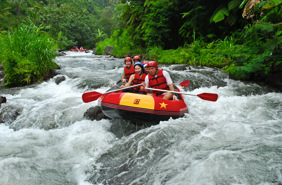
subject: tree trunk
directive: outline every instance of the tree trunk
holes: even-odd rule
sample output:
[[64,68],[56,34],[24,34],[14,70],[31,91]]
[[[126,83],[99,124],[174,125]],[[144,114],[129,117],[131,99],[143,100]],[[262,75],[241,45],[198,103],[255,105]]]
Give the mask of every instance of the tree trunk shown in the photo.
[[20,20],[20,4],[18,2],[17,7],[17,20],[18,26],[19,28]]

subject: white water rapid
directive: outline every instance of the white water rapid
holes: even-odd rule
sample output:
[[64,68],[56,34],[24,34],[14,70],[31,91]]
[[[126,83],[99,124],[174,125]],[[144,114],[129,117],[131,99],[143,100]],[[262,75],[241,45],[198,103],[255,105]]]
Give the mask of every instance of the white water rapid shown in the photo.
[[237,185],[282,185],[282,93],[276,92],[271,88],[253,83],[248,83],[229,79],[227,75],[218,70],[210,68],[191,68],[180,65],[160,66],[170,73],[172,78],[176,85],[185,80],[191,80],[190,87],[183,89],[192,94],[199,94],[205,92],[219,94],[218,102],[205,101],[195,96],[185,96],[185,100],[189,110],[185,117],[173,120],[164,121],[157,125],[140,128],[122,120],[110,120],[92,121],[82,118],[88,108],[98,105],[96,101],[89,103],[83,103],[81,97],[84,92],[93,91],[104,92],[120,80],[123,66],[123,60],[107,56],[100,56],[82,52],[67,52],[66,56],[57,57],[56,62],[62,67],[58,72],[67,79],[57,85],[54,78],[40,84],[19,88],[0,88],[0,95],[7,97],[7,103],[1,105],[0,111],[16,111],[20,114],[13,120],[0,124],[0,185],[89,185],[103,184],[118,185],[122,184],[131,185],[224,185],[228,184]]

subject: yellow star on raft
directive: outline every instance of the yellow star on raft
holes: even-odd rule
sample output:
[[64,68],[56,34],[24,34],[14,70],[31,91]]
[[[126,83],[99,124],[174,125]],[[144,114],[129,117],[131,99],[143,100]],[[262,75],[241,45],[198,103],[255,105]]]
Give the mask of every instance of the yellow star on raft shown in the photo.
[[167,103],[166,105],[163,101],[163,103],[158,103],[162,106],[159,108],[165,108],[166,110]]

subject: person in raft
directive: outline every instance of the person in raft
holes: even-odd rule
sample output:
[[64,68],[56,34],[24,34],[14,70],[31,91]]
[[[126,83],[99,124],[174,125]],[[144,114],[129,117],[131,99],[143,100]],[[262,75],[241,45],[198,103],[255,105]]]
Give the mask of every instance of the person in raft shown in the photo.
[[[163,69],[158,69],[158,65],[156,61],[149,61],[147,65],[149,72],[145,79],[145,84],[144,84],[146,88],[152,88],[166,90],[175,91],[174,86],[174,85],[168,72],[161,70]],[[177,100],[178,100],[177,96],[174,94],[170,92],[165,93],[161,91],[154,91],[154,89],[151,93],[149,90],[145,90],[145,91],[147,94],[152,96],[153,95],[158,96],[164,94],[163,99],[172,100],[170,99]]]
[[147,64],[148,66],[148,61],[144,61],[143,64],[146,75],[147,73],[148,75],[149,71]]
[[80,49],[81,50],[85,49],[81,46]]
[[133,62],[136,63],[137,62],[141,62],[141,58],[138,56],[134,56],[133,58]]
[[125,83],[129,80],[130,76],[135,73],[134,68],[132,61],[132,58],[130,57],[126,57],[124,60],[125,65],[124,70],[122,76],[122,82]]
[[[143,64],[140,62],[136,62],[134,65],[135,74],[131,75],[128,81],[124,86],[122,84],[121,88],[144,83],[145,79],[145,77],[148,75],[145,72]],[[135,87],[128,89],[124,89],[123,92],[128,92],[137,93],[146,94],[144,93],[145,89],[144,86],[137,86],[139,87]]]

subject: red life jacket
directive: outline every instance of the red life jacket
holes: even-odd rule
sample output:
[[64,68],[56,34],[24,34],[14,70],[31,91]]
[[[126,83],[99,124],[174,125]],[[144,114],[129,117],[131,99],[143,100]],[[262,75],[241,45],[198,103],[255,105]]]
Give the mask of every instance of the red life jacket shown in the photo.
[[125,77],[127,80],[128,81],[131,75],[134,74],[135,74],[134,66],[132,65],[131,64],[130,69],[129,71],[128,68],[126,66],[124,67]]
[[[135,85],[143,83],[145,80],[146,74],[144,73],[140,76],[139,74],[135,73],[135,76],[133,81],[133,85]],[[140,92],[140,86],[136,87],[133,88],[133,89]]]
[[[149,86],[152,88],[160,89],[169,90],[169,88],[167,84],[166,78],[163,75],[163,71],[162,69],[158,69],[157,76],[158,77],[153,76],[150,74],[148,74],[149,82]],[[163,92],[159,91],[153,91],[154,94],[156,94],[156,96],[163,94]]]

